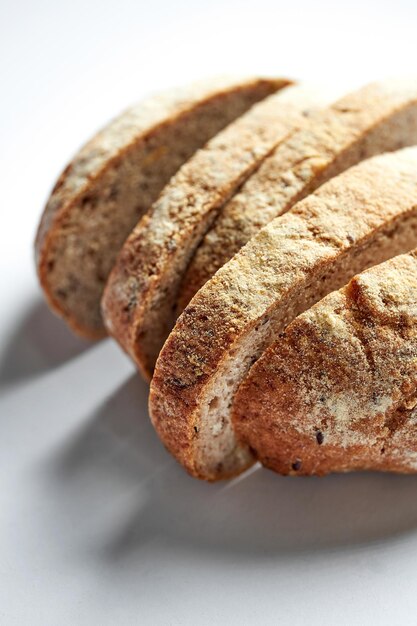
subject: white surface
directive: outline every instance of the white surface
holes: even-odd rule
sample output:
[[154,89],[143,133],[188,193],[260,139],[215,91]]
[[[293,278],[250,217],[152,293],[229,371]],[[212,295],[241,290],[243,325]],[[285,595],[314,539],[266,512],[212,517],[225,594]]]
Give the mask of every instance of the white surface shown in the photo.
[[1,69],[0,128],[1,216],[0,235],[0,623],[7,625],[108,625],[309,624],[416,624],[417,603],[417,478],[371,475],[332,477],[325,479],[283,479],[261,469],[229,484],[205,485],[188,478],[162,448],[146,418],[146,389],[123,354],[109,341],[91,347],[74,338],[43,304],[32,267],[32,240],[41,208],[55,177],[81,142],[115,113],[151,90],[226,71],[280,73],[355,85],[380,76],[415,73],[417,10],[415,2],[352,2],[344,8],[338,2],[291,2],[287,5],[268,0],[195,3],[180,0],[67,2],[3,0],[0,6],[0,65]]

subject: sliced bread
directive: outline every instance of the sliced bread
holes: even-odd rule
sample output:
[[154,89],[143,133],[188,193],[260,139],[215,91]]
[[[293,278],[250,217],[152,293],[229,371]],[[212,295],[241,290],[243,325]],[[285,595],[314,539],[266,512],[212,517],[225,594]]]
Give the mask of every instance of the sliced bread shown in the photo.
[[195,151],[220,130],[251,107],[255,103],[288,84],[287,80],[251,78],[242,80],[226,78],[207,81],[182,89],[177,89],[143,101],[114,120],[83,147],[59,178],[47,203],[39,228],[35,245],[37,268],[41,284],[51,308],[65,319],[78,334],[91,338],[99,338],[105,334],[100,312],[100,301],[105,282],[119,250],[127,236],[173,174]]
[[312,109],[329,103],[328,91],[301,85],[286,88],[259,103],[221,132],[187,162],[170,181],[152,208],[127,239],[112,271],[105,289],[102,304],[103,316],[108,330],[132,357],[146,378],[150,378],[161,347],[175,321],[176,295],[182,276],[195,249],[222,206],[279,142],[301,125]]
[[247,446],[264,465],[282,474],[310,475],[357,470],[376,470],[402,472],[417,472],[417,251],[392,259],[357,276],[343,289],[332,293],[293,321],[273,345],[269,347],[253,367],[235,397],[233,419],[235,431],[243,444]]
[[417,143],[417,81],[387,81],[368,85],[344,97],[328,108],[311,117],[299,132],[294,134],[279,146],[242,188],[240,192],[224,206],[196,252],[184,277],[178,301],[178,313],[184,308],[202,285],[250,239],[259,229],[275,217],[282,214],[298,201],[316,189],[327,180],[362,160],[382,152],[389,151]]
[[331,291],[344,285],[355,273],[395,255],[417,246],[417,147],[383,155],[363,162],[328,182],[285,214],[269,223],[199,291],[182,314],[160,353],[151,386],[150,411],[153,424],[167,447],[191,474],[209,481],[236,475],[252,464],[254,458],[249,448],[237,441],[231,421],[231,408],[234,395],[251,366],[279,333],[298,315]]

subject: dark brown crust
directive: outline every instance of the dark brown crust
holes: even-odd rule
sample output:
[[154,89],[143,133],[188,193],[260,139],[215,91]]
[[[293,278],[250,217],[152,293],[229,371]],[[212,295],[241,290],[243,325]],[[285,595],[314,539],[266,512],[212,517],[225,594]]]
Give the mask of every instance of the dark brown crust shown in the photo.
[[[212,80],[181,90],[175,90],[150,99],[129,110],[114,121],[83,147],[73,160],[65,169],[56,183],[42,217],[35,243],[35,250],[38,273],[41,285],[50,306],[58,315],[62,316],[76,333],[91,339],[98,339],[106,334],[103,326],[81,323],[74,311],[68,310],[52,287],[50,280],[50,271],[55,241],[75,207],[81,206],[85,198],[88,198],[92,188],[100,188],[100,180],[112,169],[116,171],[120,162],[140,144],[147,141],[157,133],[164,133],[164,128],[169,129],[210,104],[218,102],[219,98],[242,94],[242,104],[246,101],[246,108],[286,84],[284,80],[254,78],[243,80]],[[77,276],[77,280],[82,284],[82,277]],[[224,124],[228,123],[230,119],[225,119]],[[96,305],[99,312],[99,301]]]
[[[215,393],[226,394],[224,387],[230,368],[239,368],[230,391],[232,400],[236,384],[240,384],[250,365],[268,345],[276,332],[280,332],[294,317],[313,304],[330,291],[343,285],[353,274],[404,250],[410,242],[409,249],[417,244],[415,199],[417,191],[417,150],[409,149],[369,160],[335,178],[283,216],[274,220],[260,232],[200,290],[179,319],[160,354],[151,386],[150,411],[154,425],[166,446],[190,473],[200,478],[215,480],[240,471],[250,463],[250,458],[244,456],[237,461],[243,447],[231,448],[232,459],[226,469],[221,462],[215,470],[201,455],[201,437],[205,424],[202,417]],[[230,423],[230,409],[220,415],[226,426]]]
[[268,349],[253,367],[235,398],[233,413],[235,429],[242,442],[250,447],[258,459],[267,467],[282,474],[306,475],[357,470],[373,470],[409,473],[417,472],[417,285],[417,251],[393,259],[357,276],[343,289],[328,296],[290,324],[283,335]]

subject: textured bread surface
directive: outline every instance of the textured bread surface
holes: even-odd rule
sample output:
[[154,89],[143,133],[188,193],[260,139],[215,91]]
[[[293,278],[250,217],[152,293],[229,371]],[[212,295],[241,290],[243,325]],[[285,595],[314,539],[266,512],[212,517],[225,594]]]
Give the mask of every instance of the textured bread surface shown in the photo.
[[175,321],[176,298],[181,278],[196,247],[223,204],[227,201],[276,145],[302,124],[313,108],[329,102],[328,92],[300,84],[282,90],[259,103],[217,135],[181,168],[165,188],[152,208],[127,239],[112,271],[105,289],[102,305],[103,315],[109,333],[114,336],[139,366],[145,377],[150,378],[159,352]]
[[184,308],[202,285],[226,262],[263,226],[275,217],[284,213],[298,201],[316,189],[327,180],[364,159],[375,155],[417,143],[417,81],[386,81],[368,85],[342,98],[328,108],[318,112],[296,133],[292,135],[276,149],[236,195],[224,206],[196,252],[185,275],[178,303],[178,312]]
[[240,439],[264,465],[282,474],[323,474],[356,470],[376,470],[400,472],[417,472],[417,252],[392,259],[357,276],[342,290],[332,293],[293,321],[254,365],[235,397],[233,415],[235,431]]
[[275,219],[265,227],[199,291],[182,314],[160,353],[151,386],[150,413],[155,427],[167,447],[189,472],[197,477],[214,480],[237,474],[249,466],[254,458],[249,448],[237,441],[231,421],[231,407],[235,393],[251,366],[279,333],[298,315],[330,292],[343,286],[355,274],[394,255],[411,250],[417,245],[417,149],[410,148],[399,152],[375,157],[352,168],[327,183],[284,215]]
[[179,167],[205,142],[252,105],[285,85],[289,81],[270,79],[234,79],[226,78],[206,81],[181,89],[176,89],[143,101],[114,120],[83,147],[59,178],[46,205],[39,228],[35,246],[39,278],[51,308],[66,320],[77,333],[92,338],[99,338],[105,334],[100,312],[100,301],[105,282],[119,250],[130,231],[156,198],[162,188]]

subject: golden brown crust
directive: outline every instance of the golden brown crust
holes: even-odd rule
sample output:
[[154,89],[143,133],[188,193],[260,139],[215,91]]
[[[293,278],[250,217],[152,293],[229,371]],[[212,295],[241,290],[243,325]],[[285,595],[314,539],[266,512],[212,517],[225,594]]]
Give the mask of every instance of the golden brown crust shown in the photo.
[[345,284],[353,274],[417,245],[417,212],[415,201],[417,190],[417,149],[409,149],[368,160],[330,181],[283,216],[274,220],[264,228],[200,290],[179,319],[160,354],[151,386],[150,411],[153,422],[164,443],[191,474],[211,481],[242,470],[253,461],[250,451],[236,441],[231,424],[230,409],[234,394],[250,367],[272,340],[294,318],[329,292]]
[[134,230],[123,247],[107,283],[102,303],[103,314],[109,333],[114,336],[139,366],[145,377],[150,378],[160,349],[174,322],[177,289],[191,255],[222,205],[281,140],[302,123],[312,108],[329,99],[319,90],[301,85],[288,88],[262,101],[216,136],[178,171],[165,188],[152,208]]
[[184,308],[202,285],[250,239],[258,230],[276,216],[280,215],[327,180],[360,161],[376,154],[416,143],[417,137],[417,83],[410,81],[388,81],[368,85],[344,97],[326,109],[318,112],[298,131],[281,144],[242,188],[221,210],[216,220],[197,250],[184,277],[178,304],[179,313]]
[[[100,318],[99,303],[103,287],[116,253],[140,216],[150,205],[163,185],[186,158],[221,128],[256,102],[285,85],[289,81],[257,78],[243,79],[220,78],[169,91],[141,102],[114,120],[83,147],[59,178],[44,211],[36,239],[35,248],[39,278],[51,308],[65,319],[75,332],[90,338],[98,338],[106,334]],[[171,159],[164,147],[164,141],[175,141],[175,129],[186,124],[189,130],[186,136],[179,138],[184,144]],[[114,237],[104,241],[104,250],[97,235],[105,227],[114,232]],[[81,224],[79,214],[87,221],[91,218],[91,229]],[[198,121],[199,114],[204,114],[207,131]],[[128,210],[121,206],[120,196],[130,203]],[[85,316],[76,309],[85,300]],[[128,189],[128,176],[139,190]]]
[[417,252],[392,259],[355,277],[345,288],[331,294],[294,320],[280,337],[268,349],[253,367],[236,395],[233,410],[235,432],[264,465],[282,474],[323,474],[356,470],[374,470],[404,472],[417,472]]

